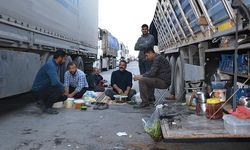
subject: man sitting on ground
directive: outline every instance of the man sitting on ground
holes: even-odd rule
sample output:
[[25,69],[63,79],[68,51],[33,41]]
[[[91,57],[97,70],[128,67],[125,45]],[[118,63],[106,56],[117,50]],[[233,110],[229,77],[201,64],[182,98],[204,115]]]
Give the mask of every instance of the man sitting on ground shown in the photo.
[[95,88],[95,92],[104,92],[105,90],[104,83],[106,82],[100,74],[100,69],[96,68],[94,68],[94,80]]
[[82,98],[83,95],[86,91],[88,87],[88,82],[87,82],[85,73],[79,69],[77,69],[77,65],[73,62],[70,62],[68,65],[68,71],[66,71],[64,77],[65,95],[67,95],[69,99],[70,98]]
[[150,71],[147,72],[142,75],[135,75],[134,77],[134,81],[139,80],[139,84],[140,96],[142,100],[142,103],[139,105],[135,106],[135,108],[141,108],[149,106],[149,102],[155,100],[154,94],[154,90],[151,90],[156,88],[161,89],[166,89],[170,86],[171,82],[171,71],[169,63],[165,58],[161,55],[156,54],[152,48],[150,48],[144,52],[146,59],[149,60],[153,61],[152,67],[151,67]]
[[58,112],[54,109],[52,107],[54,103],[61,101],[65,101],[67,98],[67,96],[63,95],[64,91],[64,87],[63,85],[59,80],[57,72],[57,67],[62,64],[65,60],[66,55],[64,51],[62,50],[57,50],[54,55],[53,59],[48,60],[47,63],[42,66],[38,72],[33,83],[32,89],[32,93],[34,97],[37,101],[38,106],[42,109],[43,112],[51,114],[57,114]]
[[127,100],[130,101],[132,96],[136,94],[136,91],[134,89],[130,89],[132,88],[132,73],[126,70],[127,65],[126,61],[122,60],[119,63],[119,70],[112,72],[111,79],[111,83],[112,89],[107,89],[105,92],[105,94],[111,98],[112,100],[116,99],[114,97],[114,95],[120,94],[118,95],[124,95],[128,96]]

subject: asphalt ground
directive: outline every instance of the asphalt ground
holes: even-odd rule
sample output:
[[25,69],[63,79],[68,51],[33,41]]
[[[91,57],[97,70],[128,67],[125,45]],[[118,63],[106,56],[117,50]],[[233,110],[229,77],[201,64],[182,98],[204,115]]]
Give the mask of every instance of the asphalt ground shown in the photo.
[[[87,111],[83,111],[72,109],[59,109],[60,114],[54,115],[43,114],[35,105],[30,93],[20,95],[3,99],[0,100],[0,150],[69,150],[73,149],[88,150],[165,150],[163,149],[172,150],[227,150],[250,150],[250,144],[249,139],[223,139],[181,140],[171,140],[158,142],[154,142],[149,135],[144,132],[143,125],[141,119],[145,117],[149,117],[155,108],[138,110],[132,108],[133,106],[126,104],[116,104],[110,105],[109,109],[103,110],[94,110],[90,107]],[[135,74],[138,74],[138,66],[137,62],[132,62],[128,64],[128,70]],[[101,72],[104,78],[109,81],[112,70]],[[127,136],[118,136],[117,132],[126,132]],[[138,92],[138,82],[134,82],[133,86]]]

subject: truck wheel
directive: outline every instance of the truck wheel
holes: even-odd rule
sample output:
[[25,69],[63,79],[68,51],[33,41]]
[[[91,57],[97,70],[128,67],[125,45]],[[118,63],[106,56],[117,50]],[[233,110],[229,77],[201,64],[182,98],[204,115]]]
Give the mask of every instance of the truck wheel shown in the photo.
[[76,62],[78,69],[82,70],[83,72],[84,70],[84,66],[83,59],[79,56],[75,58],[74,61]]
[[175,85],[175,72],[176,62],[176,58],[173,56],[172,55],[169,61],[170,66],[171,70],[171,84],[169,88],[170,94],[174,94],[175,89],[173,88],[175,88],[174,83]]
[[181,60],[180,55],[177,59],[176,63],[175,72],[175,82],[174,86],[175,90],[175,96],[177,101],[182,102],[184,97],[185,92],[184,87],[184,79],[183,64]]

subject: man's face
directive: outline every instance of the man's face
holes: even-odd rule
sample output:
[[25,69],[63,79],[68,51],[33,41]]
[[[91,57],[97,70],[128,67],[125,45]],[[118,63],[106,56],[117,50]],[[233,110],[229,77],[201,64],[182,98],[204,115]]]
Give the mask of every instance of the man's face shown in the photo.
[[145,55],[146,59],[151,61],[154,60],[155,55],[154,54],[153,52],[147,52],[149,53],[145,53]]
[[71,65],[70,65],[68,69],[71,74],[74,75],[76,72],[77,68],[75,64]]
[[120,62],[119,65],[119,69],[120,71],[124,71],[126,68],[126,64],[124,62]]
[[98,76],[100,74],[100,70],[99,69],[95,69],[95,72]]
[[58,59],[58,64],[60,65],[64,63],[66,59],[66,56],[62,57],[63,56],[60,56],[56,59]]
[[147,27],[143,27],[141,30],[143,35],[148,34],[148,30],[149,31]]

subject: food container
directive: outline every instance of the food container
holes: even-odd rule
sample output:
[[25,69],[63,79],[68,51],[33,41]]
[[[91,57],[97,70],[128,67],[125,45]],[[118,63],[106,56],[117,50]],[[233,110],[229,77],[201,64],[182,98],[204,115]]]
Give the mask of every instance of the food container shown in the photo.
[[224,110],[220,109],[222,105],[222,103],[219,98],[209,98],[211,99],[207,99],[206,108],[206,116],[209,120],[210,118],[212,119],[221,119],[223,116],[223,111]]
[[122,95],[114,95],[115,100],[118,102],[125,102],[126,101],[128,96]]
[[250,133],[250,119],[239,119],[236,117],[232,115],[224,115],[223,117],[224,123],[224,127],[229,133],[234,134],[246,134]]
[[81,105],[80,109],[86,111],[88,107],[84,105]]
[[84,101],[82,100],[74,100],[75,109],[81,109],[81,107],[84,103]]
[[69,98],[65,101],[64,102],[64,107],[68,109],[73,108],[74,104],[74,98]]

